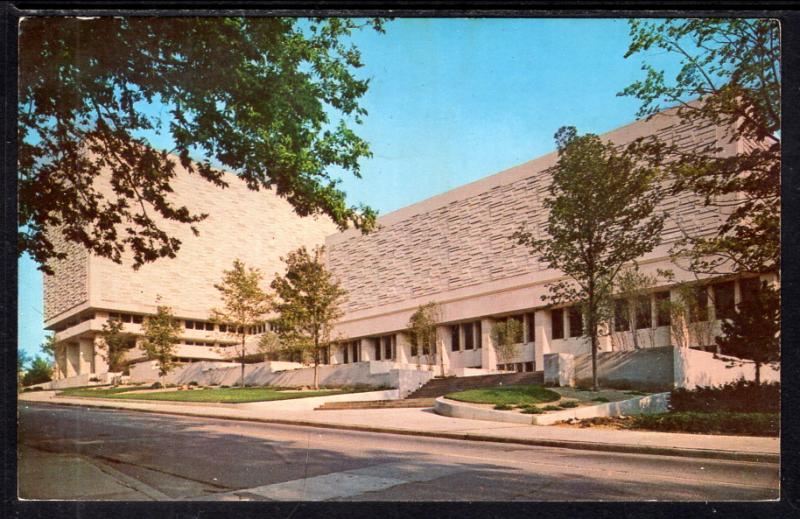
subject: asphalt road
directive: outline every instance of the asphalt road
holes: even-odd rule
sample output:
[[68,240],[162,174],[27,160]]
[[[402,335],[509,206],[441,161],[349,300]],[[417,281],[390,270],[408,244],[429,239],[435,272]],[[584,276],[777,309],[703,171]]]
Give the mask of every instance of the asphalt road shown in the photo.
[[448,501],[642,501],[661,500],[698,501],[778,499],[779,469],[775,464],[613,453],[396,435],[61,406],[21,403],[19,426],[19,484],[21,499],[130,500]]

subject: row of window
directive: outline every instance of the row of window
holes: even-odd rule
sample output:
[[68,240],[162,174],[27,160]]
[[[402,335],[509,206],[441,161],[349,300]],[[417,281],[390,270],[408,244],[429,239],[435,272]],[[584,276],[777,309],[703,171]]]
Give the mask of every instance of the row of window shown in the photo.
[[118,321],[123,323],[127,323],[142,324],[144,315],[129,314],[125,313],[109,313],[108,319],[112,321]]
[[374,355],[374,360],[392,360],[396,358],[396,336],[392,334],[379,337],[373,339]]
[[523,372],[534,372],[534,362],[530,361],[530,362],[511,363],[505,364],[498,364],[497,369],[502,371]]
[[346,364],[352,362],[359,362],[359,351],[360,341],[350,341],[342,344],[343,358],[343,363]]
[[450,326],[451,336],[451,351],[461,351],[462,336],[463,338],[463,350],[470,350],[482,348],[482,333],[480,321],[476,321]]
[[[194,329],[199,330],[214,331],[215,327],[214,323],[205,321],[197,321],[185,320],[184,325],[185,329]],[[225,325],[221,325],[221,327]]]
[[196,346],[217,347],[218,343],[203,341],[195,341],[187,340],[182,342],[186,345],[192,346]]

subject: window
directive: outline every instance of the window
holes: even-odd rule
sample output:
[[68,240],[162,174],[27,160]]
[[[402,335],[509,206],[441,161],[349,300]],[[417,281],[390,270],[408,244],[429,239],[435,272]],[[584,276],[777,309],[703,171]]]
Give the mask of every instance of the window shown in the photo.
[[451,351],[460,351],[460,334],[458,325],[453,325],[450,327],[451,337]]
[[643,296],[639,296],[635,298],[635,308],[636,330],[641,329],[650,328],[652,319],[650,298],[648,294]]
[[474,323],[475,337],[475,345],[476,349],[482,348],[482,329],[480,320]]
[[411,344],[410,351],[411,356],[414,357],[418,355],[418,350],[417,345],[413,344]]
[[349,343],[345,343],[343,349],[343,363],[345,364],[349,363],[349,351],[350,347]]
[[623,299],[618,299],[614,301],[614,330],[618,332],[627,331],[630,329],[628,314],[628,302]]
[[532,362],[526,362],[525,365],[525,371],[529,372],[533,372],[534,370],[534,363]]
[[742,301],[749,301],[755,299],[757,294],[761,288],[761,280],[757,277],[750,278],[743,278],[739,280],[740,286],[740,293]]
[[535,318],[534,313],[525,313],[526,333],[526,342],[535,342]]
[[563,309],[551,309],[552,329],[552,339],[564,339],[564,333]]
[[205,322],[207,323],[204,323],[205,327],[205,330],[209,331],[213,331],[214,329],[214,323],[209,322]]
[[222,332],[227,332],[227,325],[224,324],[220,324],[219,327],[219,331]]
[[375,360],[381,360],[381,340],[380,338],[376,338],[375,340],[374,338],[374,348]]
[[582,314],[579,307],[573,306],[568,309],[569,329],[569,337],[580,337],[583,333],[583,319]]
[[464,350],[470,350],[474,349],[474,336],[473,323],[464,323],[462,327],[464,335]]
[[729,282],[718,283],[713,286],[714,294],[714,299],[715,315],[716,319],[729,319],[733,317],[735,310],[735,301],[734,297],[735,289],[734,281],[727,281]]
[[524,343],[524,338],[523,319],[521,315],[517,316],[510,316],[508,321],[515,321],[518,323],[517,332],[513,339],[515,343]]
[[143,322],[143,316],[141,315],[134,315],[133,318],[133,323],[138,324],[142,324]]
[[394,358],[395,336],[393,335],[389,335],[382,338],[384,353],[384,358],[388,360]]
[[664,291],[655,293],[656,309],[656,326],[671,326],[671,318],[669,302],[670,302],[670,295],[669,291]]
[[699,322],[708,320],[708,299],[707,288],[704,286],[695,289],[694,294],[694,300],[690,304],[690,322]]
[[194,329],[194,323],[193,321],[189,321],[187,320],[184,325],[185,329]]

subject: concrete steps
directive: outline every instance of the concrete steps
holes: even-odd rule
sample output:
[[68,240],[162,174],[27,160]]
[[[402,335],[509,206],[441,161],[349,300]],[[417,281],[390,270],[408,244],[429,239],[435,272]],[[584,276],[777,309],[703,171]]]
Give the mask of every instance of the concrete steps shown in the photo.
[[365,401],[361,402],[327,402],[315,410],[337,410],[360,409],[404,408],[416,408],[433,407],[435,403],[435,398],[418,398],[414,399],[394,400]]
[[409,395],[406,399],[417,399],[424,398],[433,399],[450,393],[469,389],[505,385],[542,385],[544,381],[543,372],[527,372],[465,377],[435,378],[430,381]]

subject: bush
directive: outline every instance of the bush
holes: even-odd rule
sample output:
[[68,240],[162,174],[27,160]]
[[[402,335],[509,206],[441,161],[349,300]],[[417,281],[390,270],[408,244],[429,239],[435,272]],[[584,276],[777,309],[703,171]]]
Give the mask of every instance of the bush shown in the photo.
[[228,388],[231,386],[227,385],[223,385],[225,384],[218,386],[221,388]]
[[570,401],[565,401],[560,403],[559,405],[562,409],[566,409],[578,407],[579,403],[578,402],[573,400],[568,400]]
[[160,389],[164,388],[163,384],[161,382],[157,381],[152,384],[151,383],[150,389]]
[[630,427],[659,431],[700,433],[709,434],[726,434],[760,436],[778,436],[780,429],[780,415],[776,413],[764,413],[748,412],[744,413],[728,412],[716,412],[712,413],[696,412],[672,412],[658,414],[634,416]]
[[592,399],[593,402],[604,403],[608,403],[609,401],[609,399],[605,397],[597,397]]
[[496,410],[511,410],[512,408],[512,406],[508,404],[498,404],[493,407]]
[[562,409],[562,408],[557,405],[548,405],[543,408],[544,411],[558,411]]
[[91,377],[90,379],[89,377],[89,382],[100,382],[99,378],[97,377]]
[[677,412],[689,411],[706,412],[743,412],[776,413],[780,411],[780,383],[773,383],[757,385],[753,382],[741,380],[719,387],[699,387],[693,390],[680,388],[671,391],[669,410]]
[[536,406],[531,406],[529,407],[523,408],[521,412],[525,414],[540,414],[544,412],[544,411]]
[[198,382],[193,380],[188,383],[189,386],[199,386],[199,384]]

